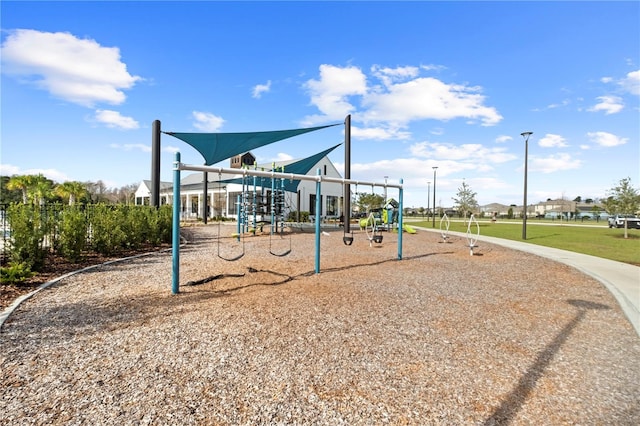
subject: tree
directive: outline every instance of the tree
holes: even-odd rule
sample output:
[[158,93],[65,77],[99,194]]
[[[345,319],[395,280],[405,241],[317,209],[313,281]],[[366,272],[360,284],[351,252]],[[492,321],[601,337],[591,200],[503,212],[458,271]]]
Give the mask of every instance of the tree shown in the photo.
[[102,180],[98,180],[97,182],[93,182],[89,181],[84,183],[86,189],[91,203],[99,203],[109,201],[109,198],[106,193],[108,189]]
[[0,204],[5,204],[20,203],[22,200],[22,191],[19,189],[9,189],[8,184],[11,178],[8,176],[0,176]]
[[29,189],[30,195],[34,205],[44,205],[47,199],[51,197],[53,193],[53,181],[47,178],[41,174],[36,175],[38,176],[33,176],[32,184]]
[[457,198],[453,197],[452,198],[458,210],[462,212],[465,220],[467,216],[467,212],[471,212],[478,208],[478,204],[475,197],[477,193],[472,191],[469,185],[463,179],[462,186],[458,188]]
[[123,203],[127,205],[133,203],[135,195],[136,189],[137,191],[138,185],[134,183],[121,187],[118,191],[118,195],[117,199],[118,203]]
[[369,212],[373,209],[381,208],[384,203],[384,197],[380,195],[373,193],[359,193],[356,203],[359,208],[359,211],[364,212]]
[[578,203],[582,202],[582,198],[581,196],[577,196],[573,201]]
[[42,205],[52,195],[53,181],[41,174],[36,175],[16,175],[10,178],[7,184],[7,189],[12,190],[20,190],[22,193],[22,198],[23,204],[27,204],[30,200],[34,205]]
[[68,205],[74,205],[77,200],[83,196],[87,194],[87,192],[84,184],[80,182],[74,181],[68,181],[57,185],[54,189],[54,193],[64,199],[68,199]]
[[[639,190],[631,185],[631,177],[620,179],[618,185],[608,191],[609,196],[608,200],[611,200],[612,207],[614,208],[616,213],[624,215],[635,215],[640,209],[640,195]],[[628,238],[628,224],[625,218],[625,228],[624,238]]]
[[33,181],[33,175],[13,175],[7,183],[7,189],[12,190],[20,190],[22,193],[22,198],[23,204],[28,204],[28,191]]

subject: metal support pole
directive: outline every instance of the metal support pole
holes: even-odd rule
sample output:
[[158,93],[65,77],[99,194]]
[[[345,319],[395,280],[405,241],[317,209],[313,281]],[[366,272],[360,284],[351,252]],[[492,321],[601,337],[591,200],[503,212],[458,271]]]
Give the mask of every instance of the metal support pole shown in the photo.
[[[316,183],[316,189],[315,212],[315,252],[315,272],[316,274],[320,272],[320,242],[321,228],[320,224],[321,212],[321,180],[319,179]],[[321,169],[317,168],[317,175],[320,176],[321,174]]]
[[206,172],[203,172],[203,198],[202,211],[203,223],[206,224],[208,223],[208,172],[204,171]]
[[[271,234],[273,234],[275,228],[274,228],[276,217],[276,179],[272,175],[271,180]],[[276,164],[272,162],[271,166],[271,170],[275,173]]]
[[152,124],[152,147],[151,186],[151,194],[150,205],[159,208],[160,204],[160,155],[161,149],[160,145],[161,137],[161,122],[158,120],[154,120]]
[[[398,233],[398,260],[402,260],[402,250],[403,228],[403,189],[401,186],[399,189],[399,200]],[[403,185],[403,179],[400,179],[400,185]]]
[[172,294],[179,294],[179,272],[180,228],[180,206],[181,202],[180,189],[180,170],[179,166],[180,160],[180,153],[176,151],[173,172],[174,170],[173,191],[173,206],[172,229]]
[[[345,163],[344,167],[345,175],[345,179],[351,179],[351,115],[347,115],[345,122]],[[343,192],[344,198],[343,203],[344,225],[344,233],[350,233],[351,201],[350,184],[345,182]]]
[[434,172],[434,176],[433,183],[434,183],[433,188],[434,188],[433,195],[433,220],[432,227],[435,228],[436,208],[436,171],[438,167],[436,166],[434,167],[433,168]]
[[523,211],[523,218],[522,239],[525,240],[527,239],[526,227],[527,223],[527,185],[528,163],[528,141],[530,136],[533,132],[524,132],[520,134],[525,138],[525,148],[524,171],[524,188]]
[[242,232],[241,228],[242,216],[243,212],[242,211],[242,195],[237,195],[237,205],[236,203],[237,209],[237,241],[240,241],[240,237]]

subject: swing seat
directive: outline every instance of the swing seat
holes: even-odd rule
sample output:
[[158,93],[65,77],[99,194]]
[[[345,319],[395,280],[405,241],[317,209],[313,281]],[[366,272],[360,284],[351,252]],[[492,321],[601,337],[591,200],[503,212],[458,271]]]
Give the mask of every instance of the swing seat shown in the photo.
[[374,235],[373,237],[373,241],[378,244],[382,243],[383,239],[383,236],[381,235]]
[[348,246],[352,245],[353,241],[353,236],[343,236],[343,243]]

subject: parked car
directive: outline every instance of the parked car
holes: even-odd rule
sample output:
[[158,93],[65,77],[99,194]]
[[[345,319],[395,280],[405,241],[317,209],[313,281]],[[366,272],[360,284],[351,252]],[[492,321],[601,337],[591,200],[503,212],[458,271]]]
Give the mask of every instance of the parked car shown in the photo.
[[634,215],[618,215],[620,214],[609,217],[608,222],[609,228],[625,228],[625,221],[627,221],[627,228],[635,228],[640,229],[640,218]]

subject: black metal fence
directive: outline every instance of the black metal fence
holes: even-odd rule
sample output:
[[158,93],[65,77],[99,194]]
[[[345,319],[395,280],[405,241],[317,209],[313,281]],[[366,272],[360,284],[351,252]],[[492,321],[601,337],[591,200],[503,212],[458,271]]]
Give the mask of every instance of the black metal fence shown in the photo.
[[[20,242],[37,240],[38,247],[45,252],[53,252],[60,248],[72,232],[76,245],[84,251],[93,251],[105,254],[111,254],[122,249],[136,248],[143,244],[157,245],[171,241],[172,212],[170,206],[163,206],[159,209],[149,206],[96,204],[68,206],[60,204],[30,205],[0,204],[0,262],[4,267],[10,260],[12,252]],[[72,215],[75,221],[70,223],[69,219]]]

